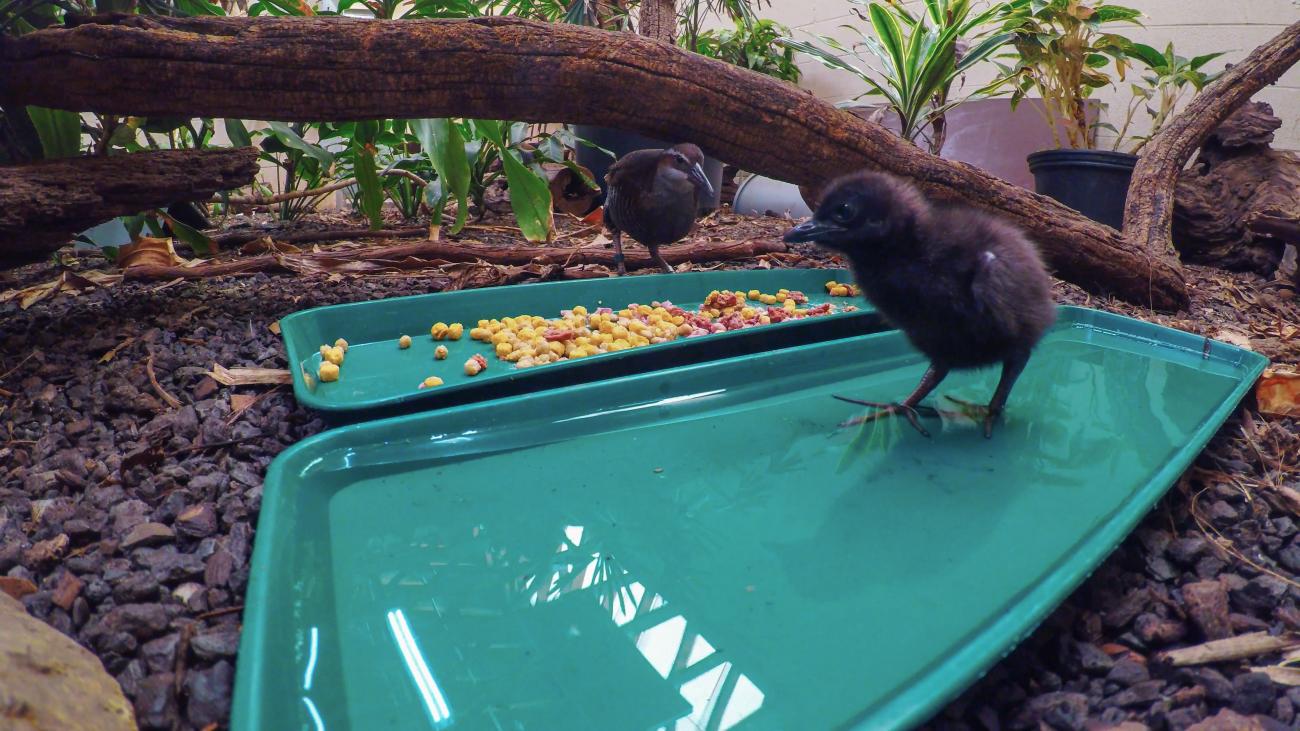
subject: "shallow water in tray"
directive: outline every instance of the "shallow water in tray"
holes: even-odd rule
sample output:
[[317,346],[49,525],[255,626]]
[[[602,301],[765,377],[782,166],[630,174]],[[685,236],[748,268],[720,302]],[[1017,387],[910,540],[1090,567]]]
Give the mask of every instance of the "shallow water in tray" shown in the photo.
[[[735,388],[704,389],[615,414],[592,407],[590,418],[558,418],[519,433],[518,439],[544,445],[492,444],[491,453],[428,461],[357,467],[335,476],[334,495],[300,518],[316,528],[295,553],[299,575],[318,574],[295,589],[295,705],[300,726],[309,729],[821,729],[844,724],[888,699],[929,663],[944,660],[973,632],[1005,615],[1019,592],[1048,574],[1087,532],[1105,521],[1196,429],[1208,400],[1223,398],[1235,381],[1194,358],[1179,366],[1127,351],[1129,340],[1069,330],[1055,332],[1031,363],[991,441],[968,424],[928,422],[935,437],[925,440],[901,422],[878,425],[869,436],[833,427],[860,408],[830,399],[832,392],[876,400],[900,398],[913,387],[924,366],[913,357],[849,380],[841,367]],[[996,370],[953,376],[939,391],[983,402],[996,382]],[[613,433],[587,434],[595,422],[618,425]]]

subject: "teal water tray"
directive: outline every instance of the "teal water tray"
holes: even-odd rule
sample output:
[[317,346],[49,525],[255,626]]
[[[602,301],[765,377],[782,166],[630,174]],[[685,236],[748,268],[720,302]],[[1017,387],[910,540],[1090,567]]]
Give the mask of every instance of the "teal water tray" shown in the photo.
[[[928,440],[897,419],[865,432],[835,426],[859,411],[831,394],[889,401],[909,393],[926,365],[896,331],[855,337],[340,428],[304,441],[277,457],[267,476],[246,604],[232,720],[234,731],[417,729],[552,731],[893,729],[921,723],[1001,658],[1079,584],[1152,507],[1231,412],[1265,366],[1260,356],[1196,336],[1090,310],[1063,307],[1059,321],[1031,360],[990,440],[974,424],[932,422]],[[993,390],[998,372],[989,370],[952,375],[938,392],[983,402]]]

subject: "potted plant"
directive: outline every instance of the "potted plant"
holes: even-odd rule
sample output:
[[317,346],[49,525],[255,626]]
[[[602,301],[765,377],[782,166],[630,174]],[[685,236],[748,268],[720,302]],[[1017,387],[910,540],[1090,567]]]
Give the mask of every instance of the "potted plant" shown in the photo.
[[888,0],[882,3],[849,0],[867,9],[853,11],[869,25],[871,33],[849,24],[841,27],[859,34],[861,40],[848,46],[829,36],[819,36],[820,44],[787,38],[781,42],[820,61],[829,68],[847,71],[858,77],[868,88],[860,95],[839,105],[850,106],[866,95],[883,97],[886,111],[896,119],[898,134],[915,144],[923,142],[932,154],[940,154],[947,133],[946,114],[959,104],[992,95],[1005,82],[1002,78],[958,97],[953,93],[968,69],[986,59],[1013,37],[1008,32],[995,33],[990,21],[1006,9],[1002,3],[975,13],[971,0],[925,0],[924,13],[913,14],[900,1]]
[[1123,80],[1134,44],[1123,36],[1102,30],[1113,22],[1138,24],[1139,10],[1105,4],[1087,5],[1075,0],[1014,0],[1003,10],[1004,31],[1011,33],[1016,62],[1005,71],[1014,82],[1013,105],[1035,91],[1042,100],[1042,112],[1053,132],[1056,149],[1042,150],[1027,156],[1037,191],[1055,199],[1097,221],[1118,228],[1122,224],[1123,208],[1136,154],[1096,149],[1096,127],[1089,118],[1088,101],[1093,91],[1113,84],[1105,68],[1113,64],[1117,76]]
[[[1190,87],[1197,94],[1207,85],[1222,75],[1222,71],[1210,74],[1201,70],[1208,62],[1225,54],[1219,52],[1188,58],[1177,55],[1171,42],[1162,53],[1149,45],[1133,43],[1129,51],[1130,57],[1147,67],[1140,80],[1130,85],[1131,99],[1126,108],[1123,123],[1118,129],[1108,123],[1097,126],[1113,131],[1116,135],[1112,150],[1118,152],[1121,146],[1129,145],[1128,152],[1137,156],[1145,146],[1165,125]],[[1150,129],[1144,134],[1129,134],[1138,109],[1145,109],[1151,120]]]

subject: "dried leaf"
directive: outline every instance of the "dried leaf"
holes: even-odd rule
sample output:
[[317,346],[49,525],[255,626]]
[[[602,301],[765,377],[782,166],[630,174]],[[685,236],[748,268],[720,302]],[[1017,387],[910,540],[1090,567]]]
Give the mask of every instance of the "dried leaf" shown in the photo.
[[1250,671],[1264,673],[1276,684],[1293,687],[1300,687],[1300,668],[1295,667],[1277,666],[1263,666],[1259,667],[1252,667]]
[[1250,337],[1247,334],[1232,330],[1226,329],[1221,329],[1214,335],[1214,339],[1248,350],[1253,350]]
[[1256,386],[1256,395],[1260,412],[1265,414],[1277,416],[1300,416],[1300,373],[1287,369],[1270,368],[1265,370]]
[[273,334],[277,335],[281,335],[281,331],[279,319],[269,324],[268,328]]
[[590,225],[603,224],[603,215],[604,209],[602,205],[589,213],[581,219],[582,223]]
[[122,275],[112,275],[97,271],[89,271],[82,274],[66,271],[49,282],[18,290],[11,290],[0,294],[0,303],[19,298],[20,309],[25,309],[48,297],[61,292],[78,294],[96,287],[108,287],[120,283]]
[[132,336],[127,338],[106,353],[99,359],[99,363],[109,363],[115,358],[120,351],[138,341],[139,336]]
[[240,254],[253,255],[272,253],[301,253],[301,248],[287,243],[277,243],[269,236],[264,236],[246,244],[240,248]]
[[228,386],[257,385],[264,384],[292,384],[292,374],[287,370],[263,368],[238,368],[228,369],[214,362],[212,370],[207,374],[221,384]]
[[140,237],[137,241],[119,248],[117,263],[122,270],[135,266],[173,266],[187,262],[176,254],[171,238]]
[[256,400],[256,396],[249,394],[232,394],[230,400],[232,411],[236,413],[241,412],[251,406]]

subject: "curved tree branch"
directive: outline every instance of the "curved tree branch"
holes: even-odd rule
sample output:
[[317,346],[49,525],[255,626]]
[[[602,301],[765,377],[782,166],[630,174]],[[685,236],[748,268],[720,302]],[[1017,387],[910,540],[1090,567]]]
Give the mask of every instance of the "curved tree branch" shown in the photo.
[[1184,111],[1177,115],[1145,146],[1132,177],[1123,220],[1123,231],[1126,238],[1155,257],[1175,256],[1171,236],[1175,191],[1178,175],[1192,155],[1218,126],[1262,88],[1273,83],[1300,60],[1300,22],[1296,22],[1270,41],[1256,49],[1193,99]]
[[1033,235],[1059,275],[1095,292],[1107,292],[1161,309],[1180,308],[1188,302],[1180,266],[1175,257],[1150,257],[1113,230],[1091,221],[1064,206],[964,164],[928,155],[879,126],[865,122],[781,81],[631,34],[501,17],[464,20],[363,21],[340,18],[152,18],[123,16],[88,20],[75,28],[43,30],[0,43],[0,98],[65,109],[148,116],[202,116],[292,120],[461,116],[543,122],[561,121],[627,129],[661,139],[688,139],[714,156],[754,172],[801,185],[817,186],[838,175],[869,167],[909,177],[938,199],[960,200],[1001,213]]

